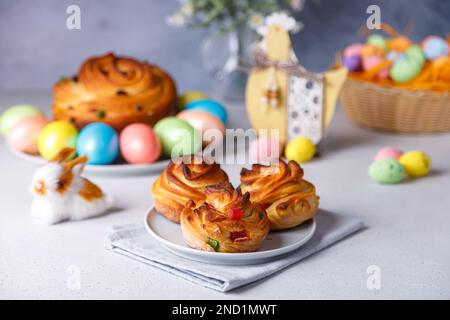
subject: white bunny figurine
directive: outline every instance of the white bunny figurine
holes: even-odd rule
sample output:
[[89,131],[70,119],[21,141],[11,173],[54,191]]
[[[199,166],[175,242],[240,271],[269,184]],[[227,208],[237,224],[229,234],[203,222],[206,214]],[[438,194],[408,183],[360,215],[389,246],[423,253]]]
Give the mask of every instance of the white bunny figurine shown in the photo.
[[31,207],[31,212],[32,216],[39,219],[46,224],[55,224],[67,220],[80,220],[100,215],[104,213],[113,205],[113,198],[104,194],[102,190],[96,185],[87,179],[82,177],[81,174],[88,159],[84,156],[70,161],[66,161],[74,154],[75,150],[71,148],[64,148],[52,159],[45,165],[37,170],[33,178],[31,189],[33,196],[33,201]]

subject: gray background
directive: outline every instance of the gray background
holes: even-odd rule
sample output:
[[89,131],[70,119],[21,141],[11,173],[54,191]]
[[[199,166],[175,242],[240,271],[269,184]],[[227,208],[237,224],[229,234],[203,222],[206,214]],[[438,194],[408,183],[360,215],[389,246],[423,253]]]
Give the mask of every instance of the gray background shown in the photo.
[[[174,76],[181,90],[191,89],[210,90],[211,86],[208,76],[201,63],[200,44],[206,31],[175,29],[166,25],[165,17],[174,11],[178,4],[176,0],[42,0],[38,1],[24,0],[0,0],[0,90],[21,89],[48,89],[61,76],[76,73],[79,65],[86,57],[104,53],[111,50],[121,54],[125,54],[152,61],[164,67]],[[365,23],[367,16],[365,12],[368,4],[378,4],[382,11],[382,20],[390,23],[401,30],[411,21],[416,21],[414,36],[418,39],[432,32],[442,35],[450,31],[450,0],[306,0],[306,9],[298,14],[298,18],[304,22],[305,27],[301,33],[293,36],[295,48],[303,63],[311,69],[316,71],[327,68],[333,61],[335,50],[359,39],[355,32]],[[82,30],[67,30],[65,24],[67,16],[66,9],[69,4],[79,4],[82,12]]]

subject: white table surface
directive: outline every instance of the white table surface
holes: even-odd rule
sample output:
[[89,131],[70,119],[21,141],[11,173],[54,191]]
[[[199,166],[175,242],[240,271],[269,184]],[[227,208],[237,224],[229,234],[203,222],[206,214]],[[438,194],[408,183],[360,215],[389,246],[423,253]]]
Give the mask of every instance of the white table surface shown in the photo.
[[[89,176],[93,180],[118,199],[121,210],[100,218],[51,226],[42,225],[30,217],[29,210],[31,198],[28,189],[35,166],[17,159],[6,149],[4,139],[0,143],[0,298],[103,299],[283,299],[350,298],[376,299],[389,298],[450,298],[450,134],[430,135],[396,135],[373,132],[355,127],[339,112],[332,124],[321,157],[304,165],[306,178],[315,184],[321,197],[321,207],[331,211],[359,216],[368,225],[367,229],[269,278],[225,294],[201,287],[167,273],[105,250],[104,245],[105,229],[111,225],[140,221],[152,201],[149,189],[157,175],[117,178]],[[393,186],[382,186],[369,181],[366,170],[375,152],[384,145],[394,145],[406,150],[419,149],[426,151],[433,159],[433,170],[427,177]],[[28,102],[43,106],[49,106],[52,97],[49,92],[0,93],[0,111],[12,104]],[[229,106],[231,127],[248,127],[243,105]],[[368,290],[366,283],[368,275],[366,271],[369,265],[378,265],[381,271],[381,289]],[[81,288],[72,290],[67,284],[71,265],[81,270]],[[238,182],[239,166],[225,166],[233,183]]]

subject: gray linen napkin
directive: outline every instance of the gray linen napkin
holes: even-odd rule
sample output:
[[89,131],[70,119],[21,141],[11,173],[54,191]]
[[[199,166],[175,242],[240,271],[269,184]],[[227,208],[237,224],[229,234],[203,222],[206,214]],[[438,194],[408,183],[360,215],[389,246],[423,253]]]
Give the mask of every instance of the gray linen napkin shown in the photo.
[[107,247],[112,251],[166,271],[180,277],[209,288],[224,292],[252,283],[279,271],[331,245],[364,227],[362,221],[354,217],[336,214],[321,209],[317,215],[317,229],[311,240],[305,245],[295,251],[276,260],[261,264],[242,266],[226,266],[214,265],[214,269],[207,264],[190,260],[174,255],[159,245],[146,231],[142,223],[114,226],[110,228],[107,238]]

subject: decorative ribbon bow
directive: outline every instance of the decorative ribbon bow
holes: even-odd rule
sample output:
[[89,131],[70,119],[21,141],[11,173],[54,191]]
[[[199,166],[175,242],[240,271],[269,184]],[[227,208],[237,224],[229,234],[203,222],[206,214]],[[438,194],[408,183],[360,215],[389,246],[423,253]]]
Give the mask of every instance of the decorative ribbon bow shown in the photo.
[[298,77],[302,77],[312,81],[317,81],[321,82],[324,80],[324,76],[321,74],[314,73],[307,70],[302,66],[294,59],[290,57],[288,60],[280,61],[282,60],[271,60],[267,55],[261,48],[253,49],[252,56],[253,68],[259,69],[274,68],[283,72],[289,75]]

